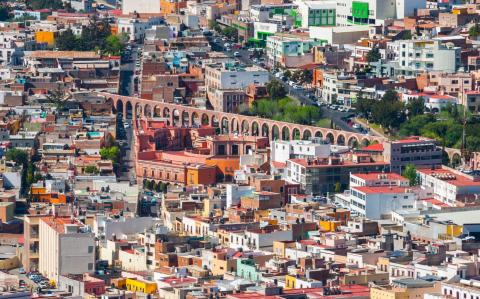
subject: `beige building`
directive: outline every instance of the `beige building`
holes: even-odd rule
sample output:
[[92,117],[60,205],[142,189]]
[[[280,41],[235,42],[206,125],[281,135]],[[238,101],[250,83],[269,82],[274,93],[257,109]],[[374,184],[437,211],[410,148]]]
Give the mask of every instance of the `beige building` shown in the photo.
[[24,251],[22,257],[22,263],[24,268],[27,272],[31,271],[38,270],[39,262],[39,221],[41,217],[45,217],[47,215],[26,215],[24,218]]
[[77,220],[70,217],[65,217],[49,216],[40,218],[39,223],[39,272],[51,280],[58,281],[59,275],[92,273],[94,272],[95,258],[95,240],[94,236],[84,224]]

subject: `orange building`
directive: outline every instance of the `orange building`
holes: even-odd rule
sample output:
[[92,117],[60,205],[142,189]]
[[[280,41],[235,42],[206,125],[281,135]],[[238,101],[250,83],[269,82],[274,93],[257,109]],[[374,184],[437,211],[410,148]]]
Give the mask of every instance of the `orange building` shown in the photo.
[[54,32],[42,31],[37,31],[39,32],[35,32],[35,39],[37,43],[46,43],[50,46],[54,44],[55,40]]
[[160,9],[162,14],[166,15],[179,13],[180,9],[186,8],[187,1],[175,0],[160,0]]
[[55,192],[48,192],[45,187],[41,186],[32,186],[30,192],[32,199],[32,201],[37,202],[47,202],[53,204],[62,204],[67,203],[68,198],[66,194]]

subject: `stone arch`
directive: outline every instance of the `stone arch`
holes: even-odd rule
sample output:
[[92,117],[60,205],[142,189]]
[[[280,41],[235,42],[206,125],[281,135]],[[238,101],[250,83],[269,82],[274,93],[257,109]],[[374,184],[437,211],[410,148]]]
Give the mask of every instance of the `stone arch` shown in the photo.
[[190,115],[188,111],[183,111],[182,113],[182,117],[181,121],[182,127],[189,127],[190,123]]
[[216,127],[219,128],[220,126],[220,124],[217,116],[215,115],[214,114],[211,118],[211,125],[212,127]]
[[310,130],[306,129],[307,130],[304,130],[302,139],[305,140],[310,140],[312,138],[312,134]]
[[251,135],[254,136],[259,136],[260,132],[259,126],[257,122],[255,121],[253,121],[251,127]]
[[248,135],[249,133],[249,125],[248,120],[244,119],[241,123],[241,133],[245,135]]
[[346,141],[346,139],[344,135],[343,134],[339,134],[337,137],[336,144],[339,145],[345,145]]
[[361,142],[361,145],[365,147],[370,145],[370,143],[369,139],[365,138],[363,138]]
[[106,101],[106,103],[110,105],[111,109],[110,108],[111,112],[111,113],[116,114],[117,112],[117,105],[114,100],[113,98],[108,98]]
[[197,112],[193,112],[191,115],[191,123],[193,127],[199,127],[201,125],[200,118]]
[[171,117],[170,113],[170,109],[167,107],[166,106],[163,110],[162,115],[164,118],[169,118]]
[[300,130],[298,128],[294,128],[292,131],[292,138],[290,139],[295,140],[300,140],[302,136],[301,135]]
[[220,125],[222,135],[223,134],[228,134],[229,132],[229,121],[227,117],[223,117]]
[[116,113],[119,114],[121,113],[123,116],[124,111],[123,107],[124,108],[123,102],[120,100],[119,99],[116,103]]
[[125,105],[125,110],[126,118],[132,118],[134,112],[133,110],[133,106],[131,102],[129,101],[127,101]]
[[147,103],[144,107],[144,116],[148,118],[151,118],[152,116],[152,109],[150,105],[148,104]]
[[456,152],[454,152],[451,157],[450,159],[450,163],[453,168],[455,168],[461,165],[462,163],[462,161],[460,153]]
[[290,140],[290,130],[288,126],[284,126],[282,129],[281,135],[281,139],[284,140]]
[[323,138],[323,134],[322,131],[316,131],[315,134],[315,138]]
[[272,140],[276,140],[280,138],[280,132],[279,128],[275,123],[272,127],[271,132],[272,132],[271,134],[271,138]]
[[332,132],[328,132],[325,137],[327,139],[330,141],[330,144],[334,144],[335,142],[334,134]]
[[180,110],[174,109],[172,112],[172,125],[175,127],[177,127],[181,125],[181,115],[179,111]]
[[154,106],[153,113],[153,117],[161,117],[161,106],[160,108],[157,104],[157,106]]
[[135,117],[137,118],[141,117],[142,113],[142,108],[143,108],[141,104],[140,103],[136,103],[135,106]]
[[239,123],[237,118],[233,117],[231,120],[231,128],[230,132],[233,133],[237,133],[238,135],[239,131]]
[[270,135],[270,129],[267,123],[263,123],[262,125],[261,132],[261,136],[264,137],[269,137]]
[[208,114],[204,113],[203,115],[202,113],[201,121],[201,125],[206,126],[210,125],[209,124],[209,118]]
[[349,147],[354,148],[358,147],[359,143],[358,138],[355,136],[351,136],[348,140],[348,145]]

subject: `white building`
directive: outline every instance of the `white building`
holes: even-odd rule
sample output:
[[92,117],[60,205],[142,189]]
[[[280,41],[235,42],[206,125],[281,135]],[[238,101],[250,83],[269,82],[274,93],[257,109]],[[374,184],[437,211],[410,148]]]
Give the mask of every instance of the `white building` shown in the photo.
[[397,56],[394,62],[394,66],[396,75],[402,75],[413,76],[420,73],[436,71],[442,71],[451,73],[455,73],[461,65],[461,47],[456,47],[451,43],[442,44],[441,41],[435,40],[399,40],[392,43],[398,44],[398,52],[396,52]]
[[328,44],[335,45],[354,44],[359,40],[363,38],[368,38],[369,34],[369,27],[365,26],[356,26],[338,27],[333,26],[329,27],[309,27],[309,34],[310,38],[322,40],[326,41]]
[[286,163],[288,159],[297,158],[314,158],[316,157],[325,158],[331,155],[331,145],[325,140],[319,138],[315,138],[312,140],[301,140],[281,141],[283,140],[272,141],[271,150],[271,162],[277,162]]
[[350,174],[350,187],[359,187],[363,186],[378,187],[392,186],[405,187],[409,187],[409,180],[396,173],[377,173],[373,172],[371,173],[354,173]]
[[213,92],[218,89],[223,89],[236,90],[234,89],[244,90],[249,84],[264,85],[270,81],[268,71],[260,67],[253,65],[255,66],[242,67],[233,65],[233,63],[221,63],[223,64],[208,65],[205,69],[205,83],[207,88],[207,92]]
[[164,20],[160,17],[137,18],[133,17],[120,17],[117,19],[118,29],[118,33],[124,33],[128,35],[131,41],[141,41],[144,39],[146,30],[152,28],[153,26],[160,25]]
[[364,0],[360,1],[350,0],[339,0],[336,7],[337,11],[337,26],[364,25],[378,25],[383,24],[386,19],[402,19],[409,16],[414,16],[418,9],[426,8],[426,0],[397,0],[393,1],[387,0]]
[[160,0],[123,0],[122,3],[122,14],[127,15],[133,13],[160,13],[161,9]]
[[480,180],[477,178],[444,166],[440,169],[418,169],[417,173],[419,177],[422,188],[432,193],[435,199],[447,204],[451,206],[455,206],[457,201],[461,201],[471,199],[473,199],[480,194]]
[[413,189],[402,187],[371,187],[365,186],[363,187],[351,187],[350,192],[348,208],[369,219],[382,219],[382,215],[388,215],[391,211],[413,209],[418,196],[417,192]]
[[75,219],[68,217],[62,217],[52,216],[40,219],[39,224],[39,272],[51,280],[58,281],[59,275],[93,273],[95,262],[95,237],[84,224]]
[[268,231],[260,229],[255,230],[249,230],[234,232],[230,232],[230,240],[229,247],[235,249],[241,248],[245,251],[250,250],[271,250],[273,246],[273,241],[288,241],[292,240],[293,236],[293,230],[278,230]]

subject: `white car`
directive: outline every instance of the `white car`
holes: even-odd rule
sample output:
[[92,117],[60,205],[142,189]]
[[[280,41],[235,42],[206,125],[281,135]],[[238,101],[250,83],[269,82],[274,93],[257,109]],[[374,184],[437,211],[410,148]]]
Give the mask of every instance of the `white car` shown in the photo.
[[124,123],[124,128],[126,129],[130,127],[131,126],[127,123]]
[[361,127],[361,125],[360,125],[356,123],[351,126],[355,129],[360,129]]
[[289,80],[288,85],[293,87],[295,84],[295,82],[291,81],[290,82]]
[[229,43],[225,43],[224,46],[225,47],[227,48],[231,46],[230,45]]
[[242,55],[238,52],[234,52],[234,57],[239,57]]

